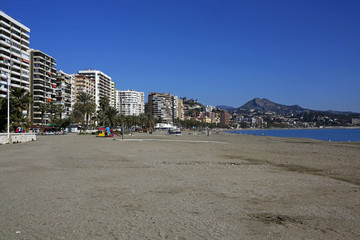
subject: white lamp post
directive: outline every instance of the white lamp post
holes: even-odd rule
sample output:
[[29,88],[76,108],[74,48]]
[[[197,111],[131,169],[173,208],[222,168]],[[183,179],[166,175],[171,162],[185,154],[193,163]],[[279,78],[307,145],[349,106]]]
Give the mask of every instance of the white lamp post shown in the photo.
[[10,142],[10,103],[9,99],[10,89],[10,83],[8,74],[3,73],[2,75],[1,73],[1,78],[4,79],[6,78],[7,80],[7,131],[8,139]]

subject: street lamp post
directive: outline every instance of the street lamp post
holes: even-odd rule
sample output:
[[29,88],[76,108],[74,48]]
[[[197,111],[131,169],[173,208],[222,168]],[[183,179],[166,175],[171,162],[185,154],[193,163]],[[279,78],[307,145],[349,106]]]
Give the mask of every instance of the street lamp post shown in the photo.
[[7,133],[8,139],[10,142],[10,102],[9,98],[10,90],[10,83],[8,74],[1,74],[1,78],[5,79],[6,77],[7,81]]

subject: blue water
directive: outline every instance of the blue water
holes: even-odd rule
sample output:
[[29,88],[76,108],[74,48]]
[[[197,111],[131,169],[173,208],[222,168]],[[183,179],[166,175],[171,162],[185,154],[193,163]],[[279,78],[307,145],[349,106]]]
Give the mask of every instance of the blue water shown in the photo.
[[322,140],[327,141],[360,141],[360,129],[285,129],[283,130],[240,130],[226,131],[230,133],[245,134],[270,136],[279,137],[287,137],[306,138]]

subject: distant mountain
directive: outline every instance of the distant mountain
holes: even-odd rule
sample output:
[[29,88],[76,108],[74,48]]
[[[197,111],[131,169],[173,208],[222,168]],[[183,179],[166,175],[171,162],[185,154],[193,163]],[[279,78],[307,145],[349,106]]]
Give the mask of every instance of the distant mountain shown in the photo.
[[262,98],[254,98],[246,103],[242,106],[238,108],[233,109],[232,112],[252,111],[263,112],[263,113],[268,112],[274,112],[277,114],[292,114],[290,113],[297,114],[307,110],[297,105],[289,106],[276,103],[269,100],[265,98],[261,99]]
[[317,110],[319,111],[315,110],[310,110],[313,111],[320,112],[324,112],[329,114],[340,115],[346,115],[355,114],[359,114],[357,113],[348,111],[344,112],[346,111],[339,111],[329,110],[325,111]]
[[227,110],[227,111],[231,112],[236,108],[229,106],[223,105],[220,105],[216,106],[216,108],[221,109]]
[[284,105],[273,102],[265,98],[254,98],[238,108],[233,108],[225,109],[232,113],[239,113],[254,112],[254,111],[262,113],[269,112],[273,112],[277,114],[298,114],[304,112],[318,112],[335,115],[349,115],[353,114],[358,115],[358,113],[355,113],[346,111],[337,111],[329,110],[325,111],[319,110],[315,110],[307,109],[303,108],[298,105]]

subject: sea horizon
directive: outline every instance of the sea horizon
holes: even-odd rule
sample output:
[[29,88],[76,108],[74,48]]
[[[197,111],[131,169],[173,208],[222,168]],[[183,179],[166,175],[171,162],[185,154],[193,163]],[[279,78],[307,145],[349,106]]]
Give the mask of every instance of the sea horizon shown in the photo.
[[270,129],[236,129],[224,131],[226,132],[236,134],[254,135],[263,136],[281,137],[300,138],[306,138],[326,141],[345,142],[360,142],[360,127],[335,127],[333,128],[304,128]]

